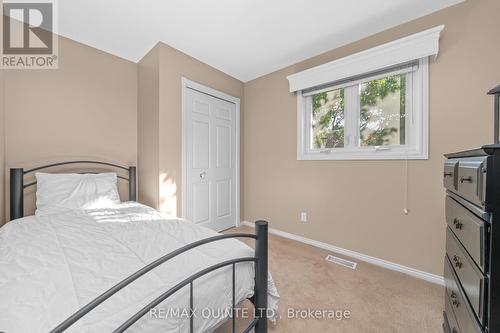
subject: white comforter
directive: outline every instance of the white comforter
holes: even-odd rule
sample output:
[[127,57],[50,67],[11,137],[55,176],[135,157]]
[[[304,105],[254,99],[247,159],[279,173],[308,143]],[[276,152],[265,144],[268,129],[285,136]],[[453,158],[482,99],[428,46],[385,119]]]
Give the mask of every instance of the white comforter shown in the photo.
[[[216,235],[213,231],[184,220],[168,218],[148,207],[134,203],[124,203],[111,208],[83,212],[79,211],[43,216],[31,216],[10,222],[0,229],[0,330],[9,333],[48,332],[73,313],[115,284],[152,261],[180,247],[200,239]],[[253,255],[253,250],[238,240],[230,239],[204,245],[181,255],[155,269],[119,292],[92,311],[71,327],[66,332],[109,332],[116,328],[144,305],[190,275],[202,269],[225,260]],[[229,317],[227,311],[232,305],[232,267],[225,267],[197,280],[194,284],[194,305],[196,309],[194,327],[196,332],[211,331]],[[178,312],[169,310],[189,308],[189,287],[185,287],[131,327],[129,332],[189,332],[189,319],[185,312]],[[253,294],[254,280],[253,263],[241,263],[236,265],[236,298],[238,302]],[[269,296],[269,307],[276,308],[277,297]],[[276,291],[270,279],[270,291]]]

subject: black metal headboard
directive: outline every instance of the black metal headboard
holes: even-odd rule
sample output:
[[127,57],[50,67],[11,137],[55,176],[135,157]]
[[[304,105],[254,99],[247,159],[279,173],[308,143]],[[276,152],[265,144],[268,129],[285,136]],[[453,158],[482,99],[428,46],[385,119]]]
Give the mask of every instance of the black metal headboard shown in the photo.
[[[108,166],[128,171],[128,178],[118,175],[117,177],[129,182],[129,201],[136,201],[136,167],[134,166],[126,167],[112,163],[96,161],[65,161],[67,162],[62,162],[45,165],[26,170],[22,168],[10,168],[10,221],[24,216],[24,189],[35,185],[36,181],[24,184],[24,176],[37,171],[49,168],[72,164],[91,164]],[[80,172],[84,174],[95,173],[97,172]]]

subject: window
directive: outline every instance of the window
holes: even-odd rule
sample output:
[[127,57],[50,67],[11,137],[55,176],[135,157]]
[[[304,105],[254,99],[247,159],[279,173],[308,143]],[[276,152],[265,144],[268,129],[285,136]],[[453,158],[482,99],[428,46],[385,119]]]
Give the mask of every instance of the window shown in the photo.
[[345,125],[344,120],[344,109],[345,101],[343,88],[317,93],[311,96],[310,101],[312,105],[312,113],[311,117],[312,121],[311,127],[312,131],[311,149],[338,148],[344,147],[344,141],[345,137],[344,132]]
[[444,25],[440,25],[327,63],[288,75],[289,91],[297,94],[297,159],[304,160],[397,159],[428,159],[428,57],[438,57],[440,32],[444,29]]
[[427,159],[427,110],[426,106],[427,68],[427,57],[419,60],[375,72],[304,90],[298,92],[298,119],[299,127],[298,158],[311,160],[364,159]]

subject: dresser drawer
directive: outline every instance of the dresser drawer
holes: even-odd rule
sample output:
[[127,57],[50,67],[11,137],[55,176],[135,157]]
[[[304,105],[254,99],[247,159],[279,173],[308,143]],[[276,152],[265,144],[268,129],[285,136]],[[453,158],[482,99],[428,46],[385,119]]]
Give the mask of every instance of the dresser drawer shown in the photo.
[[445,292],[445,317],[446,317],[445,321],[447,321],[448,331],[450,333],[460,333],[460,331],[454,312],[452,302],[447,292]]
[[458,164],[458,160],[452,159],[450,160],[446,160],[444,163],[443,184],[446,189],[448,189],[452,191],[456,191],[457,189],[457,178]]
[[484,201],[486,186],[486,157],[478,157],[474,158],[468,158],[460,159],[458,163],[457,188],[457,193],[467,200],[479,206],[484,206]]
[[485,255],[486,247],[487,228],[486,223],[463,206],[451,197],[447,196],[446,199],[446,220],[448,225],[458,239],[471,257],[483,272],[485,272],[485,264],[486,260]]
[[447,228],[446,252],[457,275],[468,299],[475,313],[482,324],[484,324],[485,277],[469,256],[464,250],[451,230],[452,229]]
[[[446,297],[449,298],[450,305],[454,314],[459,327],[459,332],[464,333],[483,333],[481,325],[477,320],[470,305],[465,297],[462,289],[457,281],[457,277],[455,274],[448,257],[445,257],[444,277],[445,281]],[[449,325],[451,315],[448,315]]]

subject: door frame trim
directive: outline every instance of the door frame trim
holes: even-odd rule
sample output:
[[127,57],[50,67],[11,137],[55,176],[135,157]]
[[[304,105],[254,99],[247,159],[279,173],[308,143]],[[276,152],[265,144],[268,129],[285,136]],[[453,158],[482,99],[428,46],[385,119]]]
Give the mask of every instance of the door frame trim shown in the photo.
[[182,100],[182,119],[181,130],[182,144],[181,153],[182,157],[181,166],[181,217],[185,219],[186,207],[186,194],[187,174],[186,170],[187,166],[187,153],[186,146],[187,146],[185,133],[187,132],[186,114],[187,114],[185,101],[186,97],[186,90],[189,88],[229,102],[235,104],[236,108],[236,148],[236,166],[236,210],[234,226],[239,226],[240,222],[240,141],[240,98],[235,97],[183,77],[181,78]]

